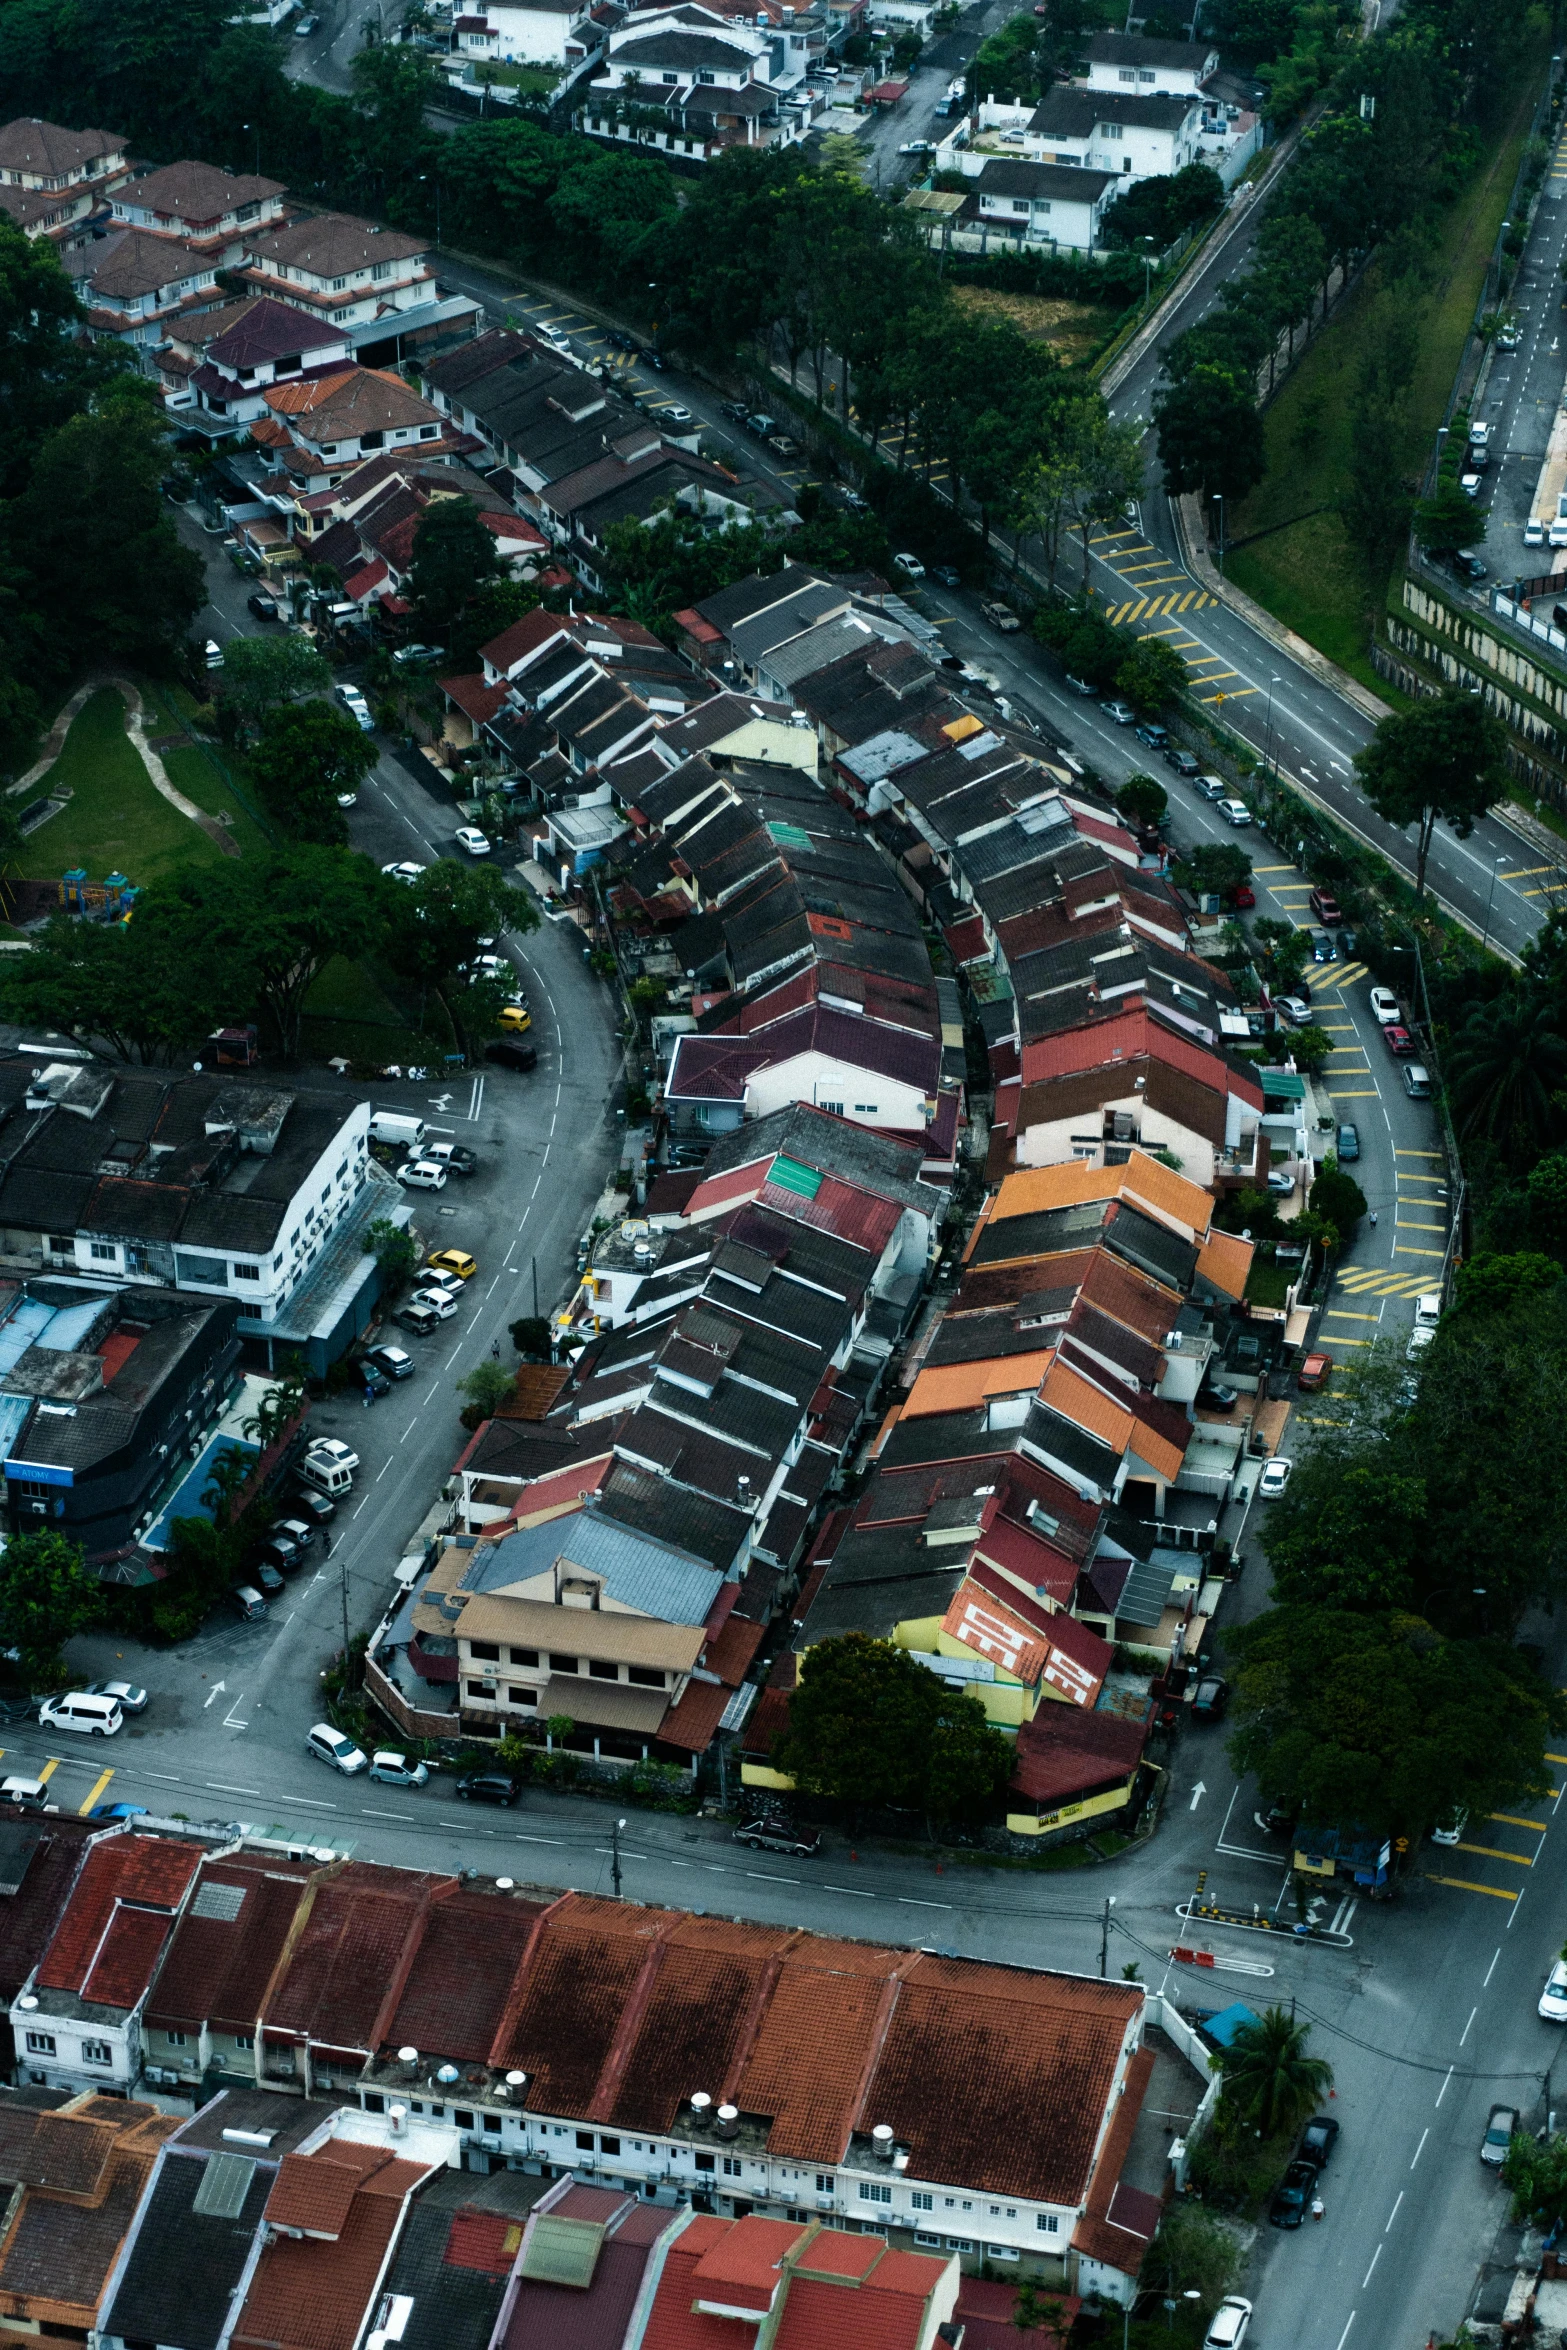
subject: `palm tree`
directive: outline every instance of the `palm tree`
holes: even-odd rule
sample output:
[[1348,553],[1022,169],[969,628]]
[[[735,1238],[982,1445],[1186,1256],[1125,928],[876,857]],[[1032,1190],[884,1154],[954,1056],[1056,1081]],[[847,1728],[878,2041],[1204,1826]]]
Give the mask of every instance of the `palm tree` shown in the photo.
[[211,1513],[213,1522],[220,1532],[228,1528],[234,1516],[238,1498],[253,1473],[255,1464],[239,1449],[231,1446],[214,1460],[201,1498]]
[[1449,1086],[1454,1119],[1461,1137],[1485,1139],[1504,1149],[1521,1148],[1531,1160],[1551,1137],[1556,1121],[1552,1097],[1567,1083],[1567,1044],[1548,1005],[1532,994],[1508,994],[1487,1005],[1474,1007],[1454,1039],[1449,1056]]
[[1269,2138],[1297,2128],[1309,2115],[1333,2081],[1332,2067],[1326,2060],[1305,2054],[1310,2026],[1294,2023],[1290,2014],[1277,2006],[1266,2009],[1261,2017],[1238,2026],[1230,2046],[1219,2053],[1226,2100],[1244,2123]]

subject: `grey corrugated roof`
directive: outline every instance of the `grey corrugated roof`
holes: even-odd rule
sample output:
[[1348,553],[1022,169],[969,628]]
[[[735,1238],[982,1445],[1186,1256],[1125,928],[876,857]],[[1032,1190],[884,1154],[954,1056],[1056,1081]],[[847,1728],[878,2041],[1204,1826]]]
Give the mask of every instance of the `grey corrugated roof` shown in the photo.
[[547,1570],[562,1557],[605,1577],[605,1597],[669,1624],[697,1626],[706,1622],[722,1578],[706,1560],[666,1542],[606,1520],[596,1511],[586,1511],[513,1532],[498,1543],[480,1545],[458,1588],[470,1593],[491,1592]]

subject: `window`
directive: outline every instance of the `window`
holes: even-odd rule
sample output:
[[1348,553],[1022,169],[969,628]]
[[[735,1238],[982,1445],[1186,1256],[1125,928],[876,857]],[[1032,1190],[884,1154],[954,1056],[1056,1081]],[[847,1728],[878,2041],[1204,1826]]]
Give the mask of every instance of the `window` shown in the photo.
[[1152,84],[1156,79],[1156,72],[1151,69],[1138,69],[1137,78],[1141,84]]
[[52,2033],[30,2030],[25,2033],[25,2045],[28,2053],[39,2055],[54,2055],[56,2051],[56,2040]]
[[694,2157],[695,2167],[698,2172],[712,2173],[715,2168],[715,2159],[713,2155],[707,2153],[697,2152]]
[[484,2131],[493,2134],[499,2134],[502,2127],[502,2117],[486,2113],[482,2118],[482,2126]]
[[601,2136],[599,2144],[601,2153],[606,2156],[618,2157],[621,2153],[621,2139],[617,2136]]
[[985,2248],[986,2255],[990,2260],[1018,2262],[1021,2256],[1017,2248],[998,2244],[987,2244]]
[[635,1686],[662,1689],[666,1687],[667,1676],[663,1670],[633,1665],[628,1668],[628,1678],[631,1685]]
[[552,1672],[575,1674],[579,1672],[579,1659],[574,1656],[562,1656],[551,1653],[549,1661]]
[[506,1694],[508,1703],[514,1707],[529,1709],[536,1709],[537,1701],[537,1691],[530,1687],[513,1685],[508,1687]]
[[474,1641],[469,1644],[471,1657],[475,1661],[499,1661],[500,1652],[499,1646],[493,1643]]
[[1119,69],[1118,78],[1122,83],[1135,84],[1138,78],[1138,74],[1135,68]]
[[117,1260],[119,1252],[116,1244],[95,1241],[90,1244],[90,1254],[94,1260],[113,1262]]
[[929,2248],[940,2248],[941,2242],[940,2236],[925,2229],[916,2229],[914,2237],[916,2245]]
[[722,2161],[722,2168],[725,2176],[738,2179],[743,2175],[743,2161],[739,2158],[725,2156]]
[[508,1652],[509,1662],[514,1666],[521,1666],[537,1668],[539,1663],[539,1654],[536,1649],[509,1647]]
[[493,1702],[494,1691],[486,1688],[482,1682],[470,1680],[466,1685],[466,1694],[471,1698]]
[[261,1269],[259,1264],[243,1263],[236,1263],[233,1268],[234,1277],[239,1280],[257,1282],[261,1277]]
[[93,2039],[83,2040],[81,2051],[81,2056],[83,2064],[107,2067],[113,2063],[113,2049],[109,2042]]
[[575,2141],[579,2150],[590,2152],[595,2151],[595,2136],[591,2130],[586,2131],[578,2130],[575,2134]]
[[254,2044],[253,2035],[236,2033],[233,2037],[233,2044],[236,2050],[249,2052],[253,2050]]
[[818,2194],[832,2194],[835,2189],[835,2180],[832,2174],[815,2174],[815,2187]]
[[619,1665],[611,1661],[598,1659],[589,1659],[589,1676],[604,1680],[619,1681]]
[[183,2048],[188,2044],[188,2037],[186,2033],[179,2031],[167,2031],[165,2035],[166,2042],[170,2047]]
[[366,2092],[363,2101],[365,2110],[374,2113],[381,2113],[385,2111],[385,2098],[381,2093]]
[[928,2212],[934,2208],[934,2200],[932,2194],[926,2191],[915,2190],[911,2195],[911,2206],[915,2211]]
[[973,2245],[971,2240],[959,2237],[949,2236],[944,2239],[947,2250],[963,2253],[973,2252]]
[[[879,1115],[879,1106],[875,1104],[856,1103],[854,1106],[856,1115]],[[1014,210],[1020,209],[1026,212],[1028,208],[1028,199],[1014,199]]]
[[455,2125],[463,2129],[472,2130],[475,2125],[475,2114],[471,2111],[454,2109],[452,2117]]
[[1100,134],[1106,141],[1118,141],[1122,139],[1124,134],[1122,125],[1108,123],[1099,125]]
[[892,2200],[892,2191],[889,2183],[863,2181],[858,2184],[858,2196],[861,2201],[877,2204],[890,2204]]
[[1013,198],[1011,201],[1012,209],[1015,214],[1027,214],[1030,209],[1029,198]]
[[678,74],[673,72],[667,72],[662,75],[662,80],[665,85],[676,85],[678,82]]
[[1036,2228],[1038,2232],[1053,2236],[1060,2233],[1060,2221],[1056,2214],[1037,2214],[1036,2219]]
[[713,85],[716,77],[712,71],[699,70],[696,78],[699,84]]
[[824,1101],[816,1105],[826,1113],[839,1116],[843,1115],[844,1106],[842,1101]]

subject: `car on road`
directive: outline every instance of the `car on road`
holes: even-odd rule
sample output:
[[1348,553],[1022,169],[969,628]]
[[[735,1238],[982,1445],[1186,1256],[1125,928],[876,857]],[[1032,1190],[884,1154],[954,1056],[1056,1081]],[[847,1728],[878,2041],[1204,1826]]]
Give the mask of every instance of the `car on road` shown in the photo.
[[1505,2160],[1512,2137],[1520,2127],[1520,2116],[1517,2110],[1505,2104],[1496,2104],[1491,2107],[1479,2151],[1481,2161],[1489,2166],[1499,2167]]
[[1327,890],[1319,886],[1312,889],[1309,901],[1312,912],[1324,927],[1337,927],[1343,922],[1342,910],[1335,896]]
[[272,622],[279,620],[280,610],[275,598],[263,591],[255,591],[247,599],[247,608],[259,621]]
[[209,638],[205,642],[203,650],[204,667],[210,672],[219,670],[223,667],[224,657],[222,648],[218,641]]
[[115,1700],[102,1696],[90,1696],[83,1690],[44,1699],[39,1709],[39,1726],[51,1729],[106,1737],[117,1734],[123,1727],[123,1713]]
[[418,1295],[437,1293],[449,1299],[460,1301],[465,1293],[465,1283],[462,1277],[448,1268],[427,1267],[419,1279]]
[[285,1537],[294,1544],[297,1549],[302,1551],[310,1546],[315,1539],[316,1527],[299,1517],[288,1517],[280,1520],[274,1530],[278,1536]]
[[917,581],[925,577],[925,567],[913,553],[899,552],[893,555],[892,560],[893,567],[900,571],[906,578]]
[[1138,725],[1135,731],[1136,738],[1151,748],[1162,752],[1168,744],[1169,739],[1167,730],[1161,725],[1150,721]]
[[1016,613],[1003,601],[982,602],[980,608],[981,616],[992,627],[1000,633],[1017,633],[1021,628],[1021,621]]
[[497,1016],[498,1025],[511,1034],[523,1034],[532,1027],[531,1009],[524,1002],[513,1000],[501,1006]]
[[1195,778],[1195,787],[1209,802],[1217,802],[1226,798],[1231,788],[1222,777],[1205,771]]
[[1516,323],[1509,322],[1498,329],[1495,340],[1497,348],[1504,352],[1514,352],[1520,347],[1522,336],[1521,330]]
[[952,590],[960,589],[962,582],[962,575],[954,566],[943,564],[930,566],[930,576],[940,584]]
[[1291,993],[1273,997],[1274,1011],[1281,1013],[1291,1025],[1301,1026],[1313,1023],[1316,1016],[1314,1008],[1309,1001],[1301,996]]
[[340,701],[351,712],[368,709],[368,703],[361,689],[350,681],[343,681],[338,684],[335,690]]
[[1313,930],[1310,934],[1311,949],[1313,961],[1317,963],[1329,963],[1337,959],[1337,947],[1331,933],[1324,930]]
[[252,1573],[264,1596],[269,1599],[277,1597],[284,1590],[284,1579],[276,1564],[263,1551],[252,1561]]
[[422,1788],[430,1777],[428,1767],[423,1761],[413,1761],[399,1750],[377,1750],[370,1759],[368,1778],[383,1784]]
[[94,1821],[109,1822],[123,1821],[138,1817],[148,1816],[147,1807],[127,1802],[118,1802],[94,1807],[87,1816]]
[[538,1056],[536,1047],[524,1038],[508,1036],[493,1040],[485,1049],[485,1058],[488,1062],[521,1073],[529,1072],[536,1068]]
[[679,403],[666,403],[658,410],[660,421],[682,429],[688,427],[696,421],[693,412]]
[[1268,1462],[1259,1481],[1258,1494],[1261,1499],[1270,1500],[1282,1495],[1288,1484],[1293,1464],[1291,1459],[1276,1457]]
[[1102,713],[1118,726],[1124,727],[1135,724],[1136,713],[1130,704],[1118,699],[1112,699],[1101,702],[1100,707]]
[[1337,1157],[1342,1165],[1357,1162],[1361,1155],[1358,1129],[1352,1122],[1339,1125],[1337,1136]]
[[352,1472],[360,1466],[360,1455],[341,1440],[328,1438],[317,1438],[308,1445],[306,1457],[319,1459],[335,1468]]
[[1299,2157],[1312,2163],[1319,2170],[1325,2167],[1330,2159],[1340,2132],[1340,2124],[1335,2118],[1319,2114],[1308,2123],[1303,2133],[1299,2150]]
[[1313,1392],[1322,1388],[1326,1383],[1334,1367],[1333,1357],[1325,1350],[1318,1348],[1308,1353],[1298,1375],[1298,1387],[1303,1392]]
[[1471,423],[1468,433],[1468,441],[1471,448],[1478,449],[1488,449],[1491,436],[1491,426],[1484,420]]
[[487,835],[477,827],[465,825],[458,828],[454,835],[457,844],[471,856],[481,857],[491,855],[491,843]]
[[1204,2340],[1203,2350],[1238,2350],[1248,2331],[1253,2313],[1253,2304],[1239,2295],[1229,2295],[1219,2304]]
[[440,1142],[428,1146],[423,1156],[427,1159],[444,1166],[450,1174],[466,1177],[473,1175],[477,1171],[478,1162],[476,1154],[468,1147],[453,1143]]
[[1199,1680],[1192,1701],[1191,1709],[1194,1720],[1215,1721],[1221,1718],[1226,1708],[1229,1691],[1227,1682],[1219,1674],[1207,1674]]
[[410,1300],[410,1307],[419,1309],[434,1316],[440,1322],[454,1317],[458,1309],[457,1300],[447,1292],[439,1289],[419,1289]]
[[1567,2023],[1567,1959],[1558,1958],[1547,1977],[1537,2008],[1538,2015],[1545,2020],[1558,2023]]
[[754,1850],[767,1850],[799,1857],[815,1857],[819,1852],[821,1839],[819,1830],[795,1828],[787,1819],[775,1816],[765,1816],[750,1820],[733,1831],[733,1839]]
[[299,1510],[319,1526],[325,1526],[336,1514],[336,1503],[326,1494],[302,1486],[295,1489],[288,1497],[289,1506]]
[[9,1803],[32,1809],[43,1809],[48,1793],[47,1781],[20,1774],[11,1774],[0,1780],[0,1803]]
[[507,1774],[490,1771],[478,1771],[467,1774],[456,1782],[455,1792],[458,1797],[467,1800],[495,1803],[509,1806],[516,1801],[518,1790],[516,1782]]
[[415,1297],[397,1311],[395,1318],[397,1325],[416,1337],[428,1336],[438,1328],[443,1317],[421,1294]]
[[927,140],[916,139],[900,144],[898,151],[899,155],[922,156],[936,152],[935,143]]
[[1413,1055],[1415,1048],[1414,1040],[1407,1028],[1400,1023],[1385,1025],[1381,1030],[1383,1040],[1390,1054],[1397,1058],[1406,1058]]
[[425,868],[411,859],[384,864],[381,869],[384,876],[402,885],[411,886],[419,879]]
[[391,657],[394,665],[405,668],[413,668],[439,660],[443,655],[443,648],[417,642],[395,651]]
[[1452,562],[1455,572],[1472,584],[1478,584],[1489,576],[1487,566],[1466,550],[1453,554]]
[[1166,763],[1175,773],[1188,780],[1196,779],[1201,772],[1198,760],[1188,751],[1178,747],[1166,745],[1163,755]]
[[379,1344],[367,1352],[366,1359],[376,1365],[387,1378],[398,1381],[411,1376],[416,1368],[413,1358],[400,1348],[390,1344]]
[[446,1248],[432,1253],[426,1261],[431,1270],[451,1273],[463,1282],[471,1280],[478,1270],[476,1261],[472,1255],[455,1248]]
[[1250,826],[1253,820],[1251,811],[1242,800],[1227,797],[1217,803],[1217,811],[1234,829]]
[[379,1368],[366,1357],[359,1360],[358,1369],[362,1389],[374,1399],[391,1391],[391,1381]]
[[346,1775],[353,1775],[367,1767],[368,1759],[360,1748],[344,1733],[327,1724],[316,1724],[307,1734],[307,1750],[318,1759]]
[[1296,1177],[1286,1169],[1270,1170],[1266,1180],[1266,1186],[1269,1193],[1276,1197],[1285,1198],[1293,1197],[1296,1186]]
[[299,1544],[279,1528],[274,1528],[261,1545],[260,1558],[280,1573],[296,1571],[304,1562]]
[[445,1168],[428,1160],[418,1159],[405,1161],[396,1169],[396,1180],[406,1187],[438,1190],[445,1187],[447,1177]]
[[306,38],[312,36],[320,27],[320,18],[313,13],[306,13],[298,19],[293,29],[295,38]]
[[128,1714],[141,1714],[148,1704],[148,1693],[145,1688],[122,1680],[94,1681],[86,1685],[85,1694],[109,1698],[118,1703],[122,1711]]
[[1373,1016],[1380,1026],[1401,1025],[1403,1018],[1398,998],[1391,990],[1379,985],[1370,990],[1368,1001]]
[[1406,1094],[1412,1099],[1428,1099],[1431,1093],[1432,1083],[1429,1071],[1423,1063],[1411,1062],[1404,1069],[1402,1073]]
[[1086,680],[1071,673],[1066,673],[1063,681],[1068,691],[1080,698],[1087,699],[1094,698],[1097,689]]
[[1316,2188],[1318,2174],[1317,2167],[1307,2160],[1297,2159],[1290,2163],[1271,2201],[1268,2215],[1271,2226],[1293,2230],[1301,2225]]
[[1529,548],[1537,548],[1546,544],[1546,523],[1538,517],[1532,517],[1524,524],[1523,535],[1523,544]]
[[336,803],[338,807],[345,810],[358,806],[358,791],[350,790],[336,794]]

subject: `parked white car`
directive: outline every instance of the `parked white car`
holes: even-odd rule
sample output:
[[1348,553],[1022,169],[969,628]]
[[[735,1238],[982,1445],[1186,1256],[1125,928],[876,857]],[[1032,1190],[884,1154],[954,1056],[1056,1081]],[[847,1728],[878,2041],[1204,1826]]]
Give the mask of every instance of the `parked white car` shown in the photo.
[[1384,1027],[1402,1024],[1401,1008],[1397,997],[1390,989],[1376,985],[1370,990],[1369,1001],[1371,1011],[1378,1024]]
[[447,1179],[445,1169],[431,1161],[419,1159],[403,1162],[396,1170],[396,1180],[405,1187],[438,1190],[445,1188]]
[[1258,1488],[1259,1497],[1266,1500],[1279,1497],[1286,1489],[1292,1470],[1292,1459],[1277,1457],[1269,1461],[1262,1474]]
[[418,880],[425,869],[422,865],[410,860],[387,863],[381,869],[383,875],[400,884],[411,886]]
[[321,1437],[311,1442],[307,1449],[307,1457],[315,1457],[329,1462],[332,1466],[350,1471],[357,1469],[360,1464],[360,1458],[356,1451],[340,1440]]
[[469,854],[476,857],[488,856],[491,852],[491,844],[487,835],[475,826],[463,826],[458,828],[454,836],[457,843]]
[[1567,1961],[1559,1958],[1553,1965],[1547,1978],[1537,2006],[1539,2016],[1548,2021],[1567,2024]]
[[345,1734],[326,1724],[317,1724],[307,1733],[307,1749],[316,1757],[343,1773],[351,1775],[366,1768],[368,1758]]
[[411,1305],[427,1309],[443,1321],[454,1317],[458,1310],[458,1300],[443,1288],[420,1288],[410,1300]]
[[1248,2332],[1253,2312],[1252,2302],[1240,2296],[1232,2294],[1223,2300],[1216,2311],[1204,2341],[1204,2350],[1238,2350]]
[[1251,810],[1240,799],[1226,798],[1217,802],[1217,811],[1232,827],[1239,828],[1250,826],[1253,820]]

